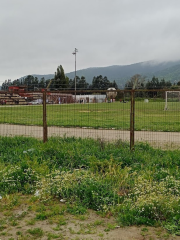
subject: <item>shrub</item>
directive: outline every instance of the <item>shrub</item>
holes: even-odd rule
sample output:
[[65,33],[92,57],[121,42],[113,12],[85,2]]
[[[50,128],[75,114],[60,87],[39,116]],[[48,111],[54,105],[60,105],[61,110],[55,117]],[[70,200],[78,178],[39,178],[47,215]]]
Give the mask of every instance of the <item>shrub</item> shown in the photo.
[[6,194],[18,192],[29,193],[35,192],[34,191],[36,187],[36,183],[38,179],[38,177],[37,173],[30,168],[28,166],[26,163],[21,163],[21,165],[19,166],[15,166],[7,167],[1,171],[0,172],[0,191],[1,195]]

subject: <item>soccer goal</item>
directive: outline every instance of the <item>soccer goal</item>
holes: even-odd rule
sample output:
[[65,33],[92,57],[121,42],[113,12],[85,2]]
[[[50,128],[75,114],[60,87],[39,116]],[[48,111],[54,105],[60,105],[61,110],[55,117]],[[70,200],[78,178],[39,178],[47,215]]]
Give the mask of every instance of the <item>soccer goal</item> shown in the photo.
[[166,91],[165,94],[165,106],[164,110],[169,110],[173,111],[180,110],[180,91]]

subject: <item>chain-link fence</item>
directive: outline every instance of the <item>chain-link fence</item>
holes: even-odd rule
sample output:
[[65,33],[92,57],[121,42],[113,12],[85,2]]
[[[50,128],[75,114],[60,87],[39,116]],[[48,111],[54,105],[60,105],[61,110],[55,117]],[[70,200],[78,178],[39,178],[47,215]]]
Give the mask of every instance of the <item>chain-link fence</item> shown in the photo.
[[180,92],[169,90],[113,90],[109,91],[97,90],[77,90],[76,93],[73,91],[51,91],[21,92],[14,89],[8,92],[0,91],[0,135],[7,136],[11,136],[20,135],[40,138],[45,142],[51,136],[91,138],[109,141],[116,141],[118,140],[130,142],[130,148],[133,149],[136,142],[147,142],[156,147],[179,147],[180,141]]

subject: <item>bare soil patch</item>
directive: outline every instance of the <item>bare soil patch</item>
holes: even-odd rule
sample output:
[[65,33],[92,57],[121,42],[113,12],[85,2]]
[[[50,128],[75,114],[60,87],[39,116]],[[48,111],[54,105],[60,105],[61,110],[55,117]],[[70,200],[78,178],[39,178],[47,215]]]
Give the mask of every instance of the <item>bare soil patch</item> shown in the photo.
[[82,215],[73,215],[65,212],[52,214],[53,209],[66,209],[65,204],[61,203],[57,200],[44,204],[43,204],[29,196],[18,196],[18,202],[13,206],[8,204],[8,199],[4,200],[1,199],[0,226],[0,240],[26,240],[37,239],[48,240],[52,239],[67,240],[71,239],[82,240],[132,240],[151,240],[149,239],[157,240],[164,239],[175,240],[180,239],[178,236],[174,237],[168,234],[163,228],[159,227],[155,228],[142,226],[136,227],[137,226],[129,227],[122,227],[118,226],[114,218],[107,215],[108,216],[103,217],[90,210],[86,213]]

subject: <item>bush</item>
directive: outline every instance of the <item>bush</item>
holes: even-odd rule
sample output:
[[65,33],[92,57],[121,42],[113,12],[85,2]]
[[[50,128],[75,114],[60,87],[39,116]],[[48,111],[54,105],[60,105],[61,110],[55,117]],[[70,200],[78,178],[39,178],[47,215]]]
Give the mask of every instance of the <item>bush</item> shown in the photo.
[[38,177],[37,173],[30,168],[26,163],[21,163],[20,166],[15,166],[7,167],[1,171],[0,172],[0,191],[1,195],[18,192],[26,193],[28,194],[34,192],[34,191],[36,188],[36,183],[38,179]]

